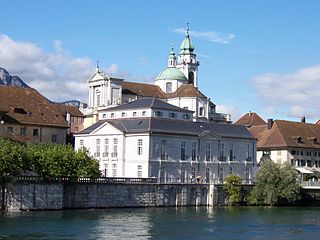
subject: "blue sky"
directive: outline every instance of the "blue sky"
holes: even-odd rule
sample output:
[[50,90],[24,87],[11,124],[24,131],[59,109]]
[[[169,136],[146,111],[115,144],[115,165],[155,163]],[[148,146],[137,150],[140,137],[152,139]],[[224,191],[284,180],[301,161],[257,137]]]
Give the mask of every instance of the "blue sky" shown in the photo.
[[2,0],[0,4],[1,9],[0,32],[0,66],[5,68],[12,74],[18,75],[26,82],[49,98],[55,100],[65,100],[77,98],[87,102],[86,80],[95,69],[96,60],[100,61],[100,67],[115,76],[121,76],[130,81],[152,82],[156,75],[166,67],[167,59],[171,44],[178,50],[184,35],[178,29],[185,28],[187,18],[190,22],[191,36],[200,65],[199,70],[199,89],[210,97],[220,111],[232,114],[234,120],[250,110],[258,113],[264,118],[297,120],[302,115],[307,115],[307,121],[312,122],[320,118],[320,34],[320,1],[313,0],[303,1],[292,0],[244,1],[213,0],[193,1],[117,1],[61,0],[35,1]]

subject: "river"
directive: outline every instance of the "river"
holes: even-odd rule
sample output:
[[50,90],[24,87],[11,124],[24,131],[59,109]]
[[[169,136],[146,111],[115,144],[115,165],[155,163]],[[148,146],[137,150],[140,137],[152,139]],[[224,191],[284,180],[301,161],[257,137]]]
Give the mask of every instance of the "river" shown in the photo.
[[0,212],[0,239],[16,239],[23,240],[45,239],[55,240],[66,239],[70,240],[79,239],[151,239],[225,239],[305,239],[320,239],[320,208],[273,208],[251,207],[192,207],[188,208],[142,208],[79,210],[30,212],[18,212],[14,213]]

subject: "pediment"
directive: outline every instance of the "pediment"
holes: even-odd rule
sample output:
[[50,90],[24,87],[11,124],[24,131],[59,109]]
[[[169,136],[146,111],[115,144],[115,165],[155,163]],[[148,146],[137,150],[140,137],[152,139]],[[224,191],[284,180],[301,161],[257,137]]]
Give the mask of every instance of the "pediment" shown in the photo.
[[200,136],[202,139],[206,139],[217,140],[219,139],[219,135],[218,137],[216,134],[209,130],[205,130],[201,132]]

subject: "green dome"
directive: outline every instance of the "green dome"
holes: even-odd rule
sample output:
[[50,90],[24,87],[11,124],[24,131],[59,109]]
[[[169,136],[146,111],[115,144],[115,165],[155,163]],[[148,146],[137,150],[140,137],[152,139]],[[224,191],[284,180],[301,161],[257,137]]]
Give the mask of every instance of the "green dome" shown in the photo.
[[172,68],[168,68],[161,72],[156,79],[157,80],[175,80],[188,81],[184,74],[181,71],[174,67],[170,67]]
[[185,54],[192,53],[194,51],[194,47],[191,41],[188,30],[187,28],[187,33],[180,47],[180,54]]

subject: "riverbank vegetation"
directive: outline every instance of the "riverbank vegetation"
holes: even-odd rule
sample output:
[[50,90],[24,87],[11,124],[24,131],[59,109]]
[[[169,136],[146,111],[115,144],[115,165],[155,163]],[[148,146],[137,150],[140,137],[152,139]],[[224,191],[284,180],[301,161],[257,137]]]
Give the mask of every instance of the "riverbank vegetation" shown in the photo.
[[267,160],[262,163],[256,174],[255,181],[255,185],[249,193],[245,193],[239,176],[232,175],[228,176],[225,180],[224,190],[228,195],[226,201],[227,205],[239,205],[262,206],[270,206],[293,205],[297,203],[301,198],[301,189],[297,180],[298,178],[298,173],[292,165],[279,165],[270,160]]
[[71,145],[45,144],[25,144],[5,138],[0,138],[0,176],[11,175],[19,176],[20,175],[30,174],[45,177],[70,176],[77,177],[98,177],[99,173],[98,162],[94,159],[88,156],[85,149],[75,151]]
[[277,164],[270,160],[268,160],[263,162],[261,166],[256,175],[255,185],[248,197],[248,205],[267,205],[272,206],[287,205],[291,205],[301,199],[300,187],[298,181],[298,173],[293,166],[289,165],[281,165]]

